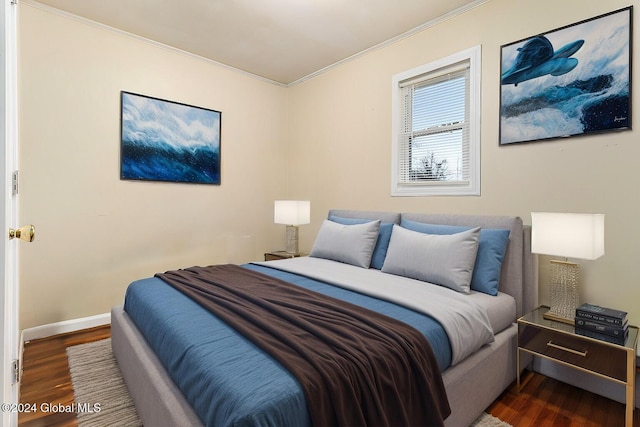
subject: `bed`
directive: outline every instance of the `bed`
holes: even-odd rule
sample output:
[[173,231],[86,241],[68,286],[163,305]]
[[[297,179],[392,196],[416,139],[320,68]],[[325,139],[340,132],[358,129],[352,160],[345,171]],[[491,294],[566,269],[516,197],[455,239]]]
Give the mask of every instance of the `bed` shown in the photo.
[[[530,253],[530,231],[518,217],[453,215],[337,210],[331,210],[316,239],[311,257],[244,265],[243,269],[269,275],[303,287],[360,305],[373,304],[372,309],[397,318],[424,333],[438,350],[436,357],[451,413],[445,420],[446,426],[467,426],[514,381],[516,374],[516,318],[535,307],[537,295],[536,259]],[[212,365],[225,373],[233,369],[250,370],[254,361],[238,361],[238,354],[223,354],[219,348],[236,346],[234,337],[213,338],[208,328],[210,314],[193,302],[176,303],[176,290],[155,277],[138,280],[130,285],[123,305],[112,309],[112,344],[114,354],[143,424],[151,426],[187,426],[231,424],[238,425],[272,425],[309,420],[304,398],[290,374],[279,372],[276,380],[272,379],[270,371],[287,371],[272,360],[270,368],[254,371],[249,377],[233,372],[235,390],[229,400],[236,406],[255,405],[246,409],[251,415],[236,421],[221,417],[231,409],[216,401],[219,388],[210,395],[197,380],[210,377],[188,365],[180,366],[189,351],[204,353]],[[446,285],[428,285],[444,298],[454,298],[444,303],[435,303],[435,313],[421,311],[431,297],[421,300],[409,292],[427,292],[422,267],[415,271],[406,246],[423,245],[450,248],[456,238],[466,244],[475,238],[477,243],[470,290],[450,289],[459,285],[459,271],[437,279]],[[372,237],[371,223],[376,223],[375,247],[363,257],[348,244],[336,245],[343,230],[368,230],[357,234]],[[473,301],[471,317],[458,321],[454,310],[442,310],[443,306],[466,304],[465,300]],[[242,349],[252,344],[242,343],[237,351],[256,359],[271,359],[258,349]],[[193,334],[210,341],[208,349],[191,351],[192,344],[189,340]],[[461,323],[458,329],[477,328],[465,335],[454,335],[452,323]],[[491,268],[479,267],[481,252],[490,259]],[[441,264],[464,256],[445,256],[446,251],[440,251]],[[479,343],[468,344],[469,335],[482,336]],[[404,291],[388,294],[388,281],[393,281],[392,288]],[[219,372],[213,374],[211,387],[217,387]],[[260,408],[266,405],[270,413],[263,415]],[[494,249],[506,238],[502,251]],[[424,319],[434,319],[440,330]],[[159,326],[164,319],[170,325]],[[172,354],[162,354],[167,347]]]

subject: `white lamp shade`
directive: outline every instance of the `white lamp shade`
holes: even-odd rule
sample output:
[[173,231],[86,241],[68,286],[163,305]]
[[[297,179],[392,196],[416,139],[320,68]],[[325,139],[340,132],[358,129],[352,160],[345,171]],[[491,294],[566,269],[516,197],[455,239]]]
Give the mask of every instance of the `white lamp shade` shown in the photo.
[[274,206],[274,222],[278,224],[293,225],[310,224],[310,201],[277,200],[276,199]]
[[532,212],[532,252],[534,253],[581,259],[594,260],[604,255],[604,214],[556,213]]

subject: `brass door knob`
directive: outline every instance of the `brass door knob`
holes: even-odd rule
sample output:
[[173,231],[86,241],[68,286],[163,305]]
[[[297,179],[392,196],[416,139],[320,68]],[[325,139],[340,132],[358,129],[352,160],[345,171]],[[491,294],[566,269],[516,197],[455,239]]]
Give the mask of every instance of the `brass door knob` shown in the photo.
[[17,229],[9,228],[9,240],[16,238],[25,241],[29,242],[33,242],[35,235],[35,227],[32,225],[21,226]]

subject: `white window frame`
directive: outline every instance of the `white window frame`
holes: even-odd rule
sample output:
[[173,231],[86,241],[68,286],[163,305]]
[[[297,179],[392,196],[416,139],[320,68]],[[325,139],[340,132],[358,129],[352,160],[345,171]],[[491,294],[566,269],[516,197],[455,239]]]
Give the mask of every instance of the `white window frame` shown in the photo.
[[[392,181],[391,196],[479,196],[481,176],[480,171],[480,128],[481,104],[480,100],[481,82],[481,46],[479,45],[441,59],[395,75],[392,79]],[[469,157],[469,180],[462,182],[434,181],[423,181],[402,184],[400,174],[401,155],[400,150],[401,111],[402,103],[400,95],[401,83],[427,75],[431,78],[435,78],[446,73],[450,67],[467,62],[469,66]]]

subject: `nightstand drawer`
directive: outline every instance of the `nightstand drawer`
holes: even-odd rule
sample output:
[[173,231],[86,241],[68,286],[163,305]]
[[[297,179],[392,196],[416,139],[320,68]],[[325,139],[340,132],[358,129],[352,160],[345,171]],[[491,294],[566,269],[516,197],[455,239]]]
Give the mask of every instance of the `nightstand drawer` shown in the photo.
[[627,353],[624,348],[593,339],[586,338],[525,324],[519,324],[519,347],[524,350],[575,366],[623,382],[627,382]]
[[635,405],[636,349],[638,342],[639,327],[628,325],[628,337],[623,344],[616,344],[592,338],[576,333],[574,325],[544,318],[544,314],[549,311],[549,307],[541,306],[518,319],[517,382],[518,390],[520,390],[521,356],[521,351],[542,357],[624,385],[625,389],[625,427],[633,426],[634,409]]

